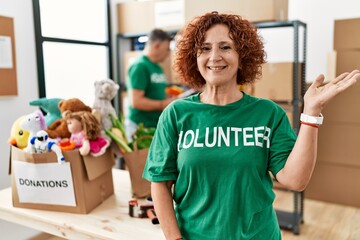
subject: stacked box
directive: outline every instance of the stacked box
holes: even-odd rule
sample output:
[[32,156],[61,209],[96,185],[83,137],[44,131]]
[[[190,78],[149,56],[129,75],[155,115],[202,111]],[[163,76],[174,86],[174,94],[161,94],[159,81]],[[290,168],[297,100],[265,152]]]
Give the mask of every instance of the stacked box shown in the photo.
[[[334,99],[323,111],[324,119],[324,124],[319,130],[318,162],[315,168],[313,176],[306,191],[306,197],[308,198],[360,207],[360,150],[357,139],[360,128],[360,110],[358,106],[360,102],[360,86],[358,84],[353,87]],[[330,61],[332,65],[328,66],[330,70],[328,75],[333,78],[344,72],[349,72],[355,69],[359,69],[360,63],[360,18],[354,19],[339,20],[335,21],[334,38],[334,51],[331,55]]]
[[288,14],[288,0],[254,0],[250,1],[242,0],[238,1],[230,0],[221,1],[211,0],[198,0],[194,1],[190,0],[178,0],[172,1],[154,0],[152,1],[134,1],[119,3],[117,11],[118,17],[118,33],[123,34],[136,34],[149,32],[154,28],[161,28],[165,30],[178,30],[182,28],[184,24],[190,21],[196,16],[201,15],[207,12],[217,11],[221,13],[227,13],[238,14],[246,18],[251,21],[264,21],[287,20]]
[[[261,98],[269,99],[274,101],[291,103],[294,98],[293,90],[295,86],[294,85],[294,80],[293,76],[294,68],[294,62],[283,62],[281,63],[264,63],[262,70],[262,76],[259,80],[254,83],[254,96]],[[301,75],[300,73],[297,80],[298,86],[297,85],[298,92],[295,96],[301,96]],[[301,71],[302,63],[298,63],[298,68],[299,74]]]

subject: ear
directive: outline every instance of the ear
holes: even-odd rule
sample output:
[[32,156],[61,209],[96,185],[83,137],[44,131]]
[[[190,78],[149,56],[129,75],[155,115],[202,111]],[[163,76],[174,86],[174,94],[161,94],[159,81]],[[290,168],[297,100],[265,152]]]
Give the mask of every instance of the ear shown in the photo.
[[60,100],[58,104],[58,108],[61,109],[61,107],[65,100]]
[[71,111],[69,110],[67,110],[62,113],[62,118],[67,118],[65,117],[71,113]]

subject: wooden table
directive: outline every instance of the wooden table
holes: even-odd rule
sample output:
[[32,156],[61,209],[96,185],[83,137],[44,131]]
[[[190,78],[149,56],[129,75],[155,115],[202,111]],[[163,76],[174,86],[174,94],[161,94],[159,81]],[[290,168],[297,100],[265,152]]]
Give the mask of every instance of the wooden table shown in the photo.
[[148,218],[133,218],[128,215],[128,202],[131,198],[130,187],[130,179],[127,171],[114,169],[113,174],[115,194],[109,198],[96,208],[90,214],[78,214],[48,211],[19,208],[14,208],[12,204],[11,187],[0,191],[0,217],[1,219],[64,238],[71,239],[139,239],[155,240],[164,239],[162,232],[159,225],[153,225]]

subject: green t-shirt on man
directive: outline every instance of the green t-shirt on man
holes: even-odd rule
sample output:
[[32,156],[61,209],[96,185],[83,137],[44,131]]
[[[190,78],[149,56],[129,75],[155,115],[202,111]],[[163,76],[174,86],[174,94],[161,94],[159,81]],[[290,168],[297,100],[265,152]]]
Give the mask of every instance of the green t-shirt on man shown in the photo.
[[296,136],[283,109],[272,101],[256,98],[244,93],[243,99],[224,106],[220,106],[202,103],[199,99],[199,94],[175,101],[166,108],[160,117],[156,133],[152,142],[143,175],[145,179],[154,182],[171,180],[175,181],[173,196],[175,204],[175,212],[183,239],[189,240],[240,240],[245,239],[264,240],[281,239],[280,231],[275,212],[272,205],[275,195],[272,189],[273,183],[269,171],[275,176],[277,172],[283,168],[296,140]]
[[[159,64],[150,61],[145,55],[140,55],[130,67],[128,71],[127,88],[130,89],[135,89],[144,91],[144,96],[151,99],[156,100],[164,100],[166,97],[165,89],[167,85],[167,80],[162,68]],[[145,127],[156,127],[161,112],[160,110],[150,111],[145,111],[133,108],[132,106],[129,106],[129,114],[128,118],[136,124],[143,123]]]

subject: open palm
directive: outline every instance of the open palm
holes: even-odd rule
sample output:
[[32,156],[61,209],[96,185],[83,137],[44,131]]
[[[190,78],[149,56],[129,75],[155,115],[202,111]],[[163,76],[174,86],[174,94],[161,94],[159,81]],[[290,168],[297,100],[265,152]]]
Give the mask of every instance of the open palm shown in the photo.
[[349,73],[344,73],[340,75],[328,83],[324,84],[324,79],[325,79],[323,75],[319,75],[306,92],[304,98],[304,112],[308,112],[311,113],[316,114],[320,113],[327,103],[336,96],[352,86],[356,84],[356,82],[360,80],[360,70],[354,70]]

